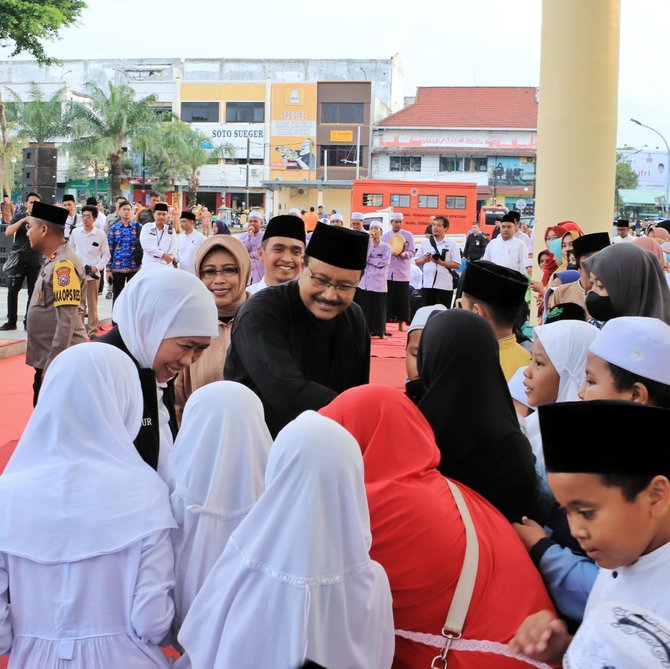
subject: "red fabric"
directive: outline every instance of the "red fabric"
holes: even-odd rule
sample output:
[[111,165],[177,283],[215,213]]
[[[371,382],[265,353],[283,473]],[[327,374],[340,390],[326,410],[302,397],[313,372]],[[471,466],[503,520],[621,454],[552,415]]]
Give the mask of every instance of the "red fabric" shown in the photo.
[[[559,266],[551,252],[547,249],[539,253],[540,266],[543,272],[542,281],[543,286],[547,286],[552,275],[557,270]],[[547,259],[543,261],[546,256]]]
[[569,232],[578,232],[580,237],[585,234],[578,224],[572,221],[563,221],[557,226],[562,228]]
[[[401,391],[379,385],[369,385],[347,390],[319,412],[341,424],[356,438],[362,449],[373,540],[370,557],[381,563],[388,575],[393,597],[395,629],[439,635],[451,602],[465,554],[465,530],[452,495],[445,480],[436,469],[440,456],[431,427],[421,413]],[[514,530],[502,515],[477,493],[460,484],[478,534],[480,555],[477,579],[463,634],[464,639],[507,643],[527,616],[542,609],[554,610],[541,579]],[[479,652],[455,651],[449,654],[449,669],[511,669],[531,666],[521,660]],[[426,669],[439,651],[432,647],[396,636],[395,669]]]
[[551,226],[546,229],[544,237],[546,243],[549,231],[553,231],[557,238],[561,238],[570,231],[566,228],[559,225],[557,226]]

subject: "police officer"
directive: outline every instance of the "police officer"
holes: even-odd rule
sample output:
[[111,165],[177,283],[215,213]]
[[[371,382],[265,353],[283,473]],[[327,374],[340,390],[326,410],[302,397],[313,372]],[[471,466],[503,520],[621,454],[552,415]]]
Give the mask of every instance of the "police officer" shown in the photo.
[[67,209],[35,201],[32,207],[32,211],[27,223],[27,235],[31,248],[45,255],[34,290],[27,316],[27,342],[26,363],[35,369],[33,404],[37,401],[44,371],[57,355],[68,347],[88,340],[79,309],[82,297],[82,285],[85,280],[85,272],[82,263],[65,239],[65,227],[68,217]]

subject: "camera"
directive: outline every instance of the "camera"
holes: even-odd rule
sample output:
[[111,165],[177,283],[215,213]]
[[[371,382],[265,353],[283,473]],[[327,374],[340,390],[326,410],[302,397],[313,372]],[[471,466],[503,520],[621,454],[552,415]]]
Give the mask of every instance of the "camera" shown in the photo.
[[95,279],[99,279],[100,278],[98,273],[97,272],[97,268],[89,265],[85,265],[84,270],[85,268],[85,274]]
[[445,261],[446,257],[447,250],[444,248],[441,252],[437,252],[432,254],[432,259],[438,261]]

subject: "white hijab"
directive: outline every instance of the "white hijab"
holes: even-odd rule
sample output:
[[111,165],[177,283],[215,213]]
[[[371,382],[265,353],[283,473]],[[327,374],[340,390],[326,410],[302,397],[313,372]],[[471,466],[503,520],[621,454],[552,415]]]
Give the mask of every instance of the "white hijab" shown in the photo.
[[265,492],[235,532],[192,605],[178,638],[195,669],[221,669],[235,666],[248,667],[272,665],[273,669],[296,669],[308,658],[331,669],[358,667],[390,668],[395,650],[391,596],[387,577],[381,566],[368,558],[371,539],[360,449],[352,436],[338,424],[309,410],[280,431],[269,455]]
[[114,347],[100,343],[73,346],[57,356],[47,372],[37,405],[0,481],[0,551],[44,563],[70,562],[119,551],[156,531],[176,526],[170,508],[167,487],[137,453],[133,441],[140,429],[143,401],[136,368],[126,354]]
[[551,362],[560,376],[559,388],[556,402],[579,401],[578,393],[585,380],[585,361],[591,344],[598,335],[598,329],[592,325],[582,321],[570,320],[564,320],[536,327],[533,334],[540,340]]
[[245,517],[263,492],[266,466],[272,439],[264,420],[262,401],[249,389],[237,382],[221,381],[206,385],[195,391],[187,401],[180,430],[169,459],[172,507],[179,526],[173,533],[173,544],[175,549],[177,581],[174,592],[178,628],[212,567],[223,551],[230,535]]
[[118,325],[121,336],[128,350],[142,368],[152,368],[157,351],[164,339],[189,336],[218,337],[218,313],[213,295],[198,278],[188,272],[174,272],[172,267],[152,265],[144,268],[125,287],[113,307],[113,319]]

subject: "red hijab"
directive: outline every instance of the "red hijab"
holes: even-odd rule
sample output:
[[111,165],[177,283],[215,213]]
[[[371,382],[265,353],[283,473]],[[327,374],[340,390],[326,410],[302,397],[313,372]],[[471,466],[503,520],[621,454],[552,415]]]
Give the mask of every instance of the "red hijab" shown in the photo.
[[[370,555],[386,569],[391,585],[396,632],[423,633],[439,636],[450,605],[466,552],[464,526],[448,485],[437,469],[440,455],[431,427],[416,406],[400,390],[373,384],[347,390],[318,412],[339,423],[355,437],[362,450],[373,541]],[[475,492],[459,483],[478,533],[480,555],[477,579],[462,639],[492,642],[501,652],[527,616],[544,608],[554,611],[541,579],[513,528],[496,509]],[[531,666],[522,660],[484,652],[458,651],[457,644],[449,655],[449,669],[518,669]],[[440,649],[402,635],[397,635],[394,667],[426,669]]]
[[547,242],[548,235],[550,231],[554,232],[557,238],[561,238],[570,231],[566,228],[558,225],[556,226],[551,226],[546,229],[544,237],[545,243]]

